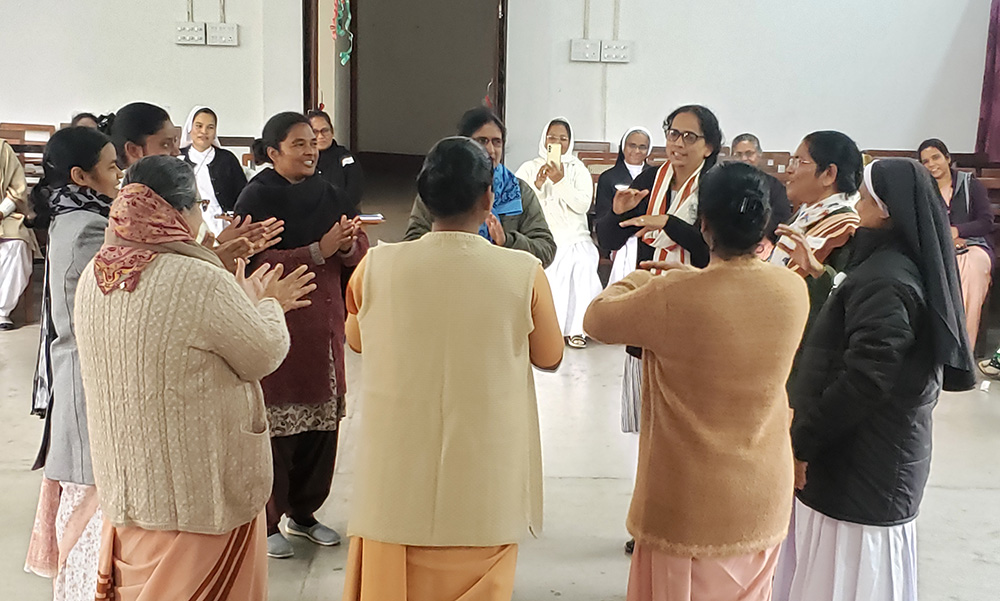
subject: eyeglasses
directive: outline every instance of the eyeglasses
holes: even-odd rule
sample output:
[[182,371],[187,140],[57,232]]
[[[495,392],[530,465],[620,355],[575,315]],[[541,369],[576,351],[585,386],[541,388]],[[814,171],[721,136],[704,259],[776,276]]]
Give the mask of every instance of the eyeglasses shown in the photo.
[[690,145],[695,143],[700,139],[704,139],[706,136],[689,131],[682,131],[672,128],[665,131],[666,137],[668,141],[673,142],[683,139],[684,145]]
[[313,130],[315,135],[319,136],[320,135],[331,135],[332,133],[332,129],[328,127],[326,127],[319,129],[315,129]]
[[480,137],[474,139],[476,142],[485,147],[493,145],[493,147],[498,149],[502,149],[504,142],[502,138],[492,138]]
[[568,136],[563,136],[547,135],[546,138],[547,143],[568,143],[570,140]]
[[812,161],[803,159],[797,156],[792,156],[789,160],[788,164],[788,168],[793,170],[797,170],[801,165],[806,164],[816,164]]
[[646,152],[649,150],[649,146],[645,144],[626,143],[626,150],[633,152],[637,151],[642,152]]

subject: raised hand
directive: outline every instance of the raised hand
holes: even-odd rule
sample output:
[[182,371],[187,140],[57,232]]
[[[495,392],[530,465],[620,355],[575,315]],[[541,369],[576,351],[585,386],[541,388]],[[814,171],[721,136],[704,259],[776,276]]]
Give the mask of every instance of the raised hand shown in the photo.
[[319,243],[321,254],[325,257],[330,257],[339,252],[346,252],[351,249],[355,241],[360,230],[360,225],[357,219],[349,220],[345,215],[323,236]]
[[560,162],[559,164],[553,163],[548,163],[548,178],[555,184],[559,183],[563,179],[565,175],[564,167]]
[[307,271],[307,265],[301,265],[286,276],[282,278],[283,269],[280,264],[264,276],[263,281],[264,288],[263,295],[277,300],[285,312],[309,306],[312,302],[304,297],[316,289],[316,284],[310,283],[315,277],[315,273]]
[[637,190],[630,188],[617,191],[613,198],[613,212],[620,215],[628,212],[632,210],[645,198],[649,195],[650,190]]
[[535,179],[534,186],[537,189],[541,189],[549,175],[550,165],[545,163],[539,170],[537,174]]
[[253,247],[253,254],[258,253],[280,242],[280,235],[284,229],[284,222],[273,217],[260,222],[253,222],[252,216],[239,217],[231,217],[223,215],[218,217],[230,223],[217,235],[217,241],[221,244],[240,237],[248,238]]
[[698,268],[685,264],[673,261],[642,261],[639,265],[640,269],[652,271],[656,270],[660,272],[671,271],[698,271]]
[[799,230],[784,224],[777,226],[776,233],[780,236],[785,237],[794,242],[794,248],[789,249],[790,262],[808,275],[814,277],[818,277],[823,274],[825,268],[821,262],[817,259],[813,251],[805,234]]
[[264,296],[265,285],[263,279],[270,268],[269,264],[263,264],[251,275],[247,278],[246,273],[247,261],[241,258],[236,260],[236,269],[235,274],[237,282],[253,303],[258,303]]
[[234,273],[238,271],[238,261],[243,260],[244,262],[250,258],[254,253],[254,248],[252,243],[245,237],[240,237],[228,241],[219,245],[212,249],[220,259],[227,270]]
[[642,229],[635,235],[641,237],[647,233],[662,230],[666,225],[669,219],[669,215],[644,215],[621,222],[620,227],[638,227]]
[[500,246],[505,246],[506,240],[506,234],[500,221],[494,214],[490,213],[487,218],[486,223],[489,234],[495,245]]

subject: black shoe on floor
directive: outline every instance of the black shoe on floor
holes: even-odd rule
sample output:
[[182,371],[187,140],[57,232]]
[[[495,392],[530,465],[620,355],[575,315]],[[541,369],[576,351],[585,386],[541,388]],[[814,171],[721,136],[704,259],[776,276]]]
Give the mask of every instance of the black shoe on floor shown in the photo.
[[626,555],[632,555],[634,550],[635,542],[636,540],[632,539],[625,543],[624,547]]

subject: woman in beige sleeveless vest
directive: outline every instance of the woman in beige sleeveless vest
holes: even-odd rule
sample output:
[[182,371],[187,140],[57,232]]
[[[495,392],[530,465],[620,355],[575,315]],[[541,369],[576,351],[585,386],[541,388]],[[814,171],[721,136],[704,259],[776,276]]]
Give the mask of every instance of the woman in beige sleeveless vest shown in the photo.
[[540,440],[532,367],[553,370],[561,363],[563,342],[551,294],[540,261],[528,253],[496,246],[478,234],[493,205],[491,161],[483,148],[469,138],[449,138],[437,144],[427,158],[418,180],[419,192],[435,219],[430,233],[415,241],[373,247],[351,278],[347,294],[349,346],[365,356],[357,473],[349,531],[351,542],[343,600],[356,601],[445,601],[469,598],[486,601],[509,601],[512,594],[518,541],[526,531],[539,532],[542,525],[542,480]]

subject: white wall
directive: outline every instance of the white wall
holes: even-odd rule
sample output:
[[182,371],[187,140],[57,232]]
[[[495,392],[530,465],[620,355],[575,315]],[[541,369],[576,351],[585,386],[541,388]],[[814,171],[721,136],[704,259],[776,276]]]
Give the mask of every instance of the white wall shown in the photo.
[[423,155],[441,138],[455,133],[455,126],[464,111],[480,104],[493,77],[496,48],[496,4],[487,0],[428,0],[403,2],[399,0],[361,0],[358,9],[358,147],[355,151],[380,152]]
[[[974,148],[984,67],[989,9],[987,0],[758,0],[751,2],[732,0],[621,0],[620,39],[635,41],[633,61],[625,66],[569,62],[569,39],[583,37],[584,0],[509,0],[507,125],[509,129],[508,164],[516,165],[537,153],[538,132],[546,121],[557,114],[568,116],[580,139],[617,141],[626,128],[637,123],[653,129],[655,145],[663,144],[660,122],[673,108],[686,103],[703,103],[717,113],[727,140],[744,131],[757,132],[767,150],[792,150],[806,133],[819,129],[840,129],[854,138],[862,148],[915,148],[926,136],[942,137],[955,152],[971,152]],[[613,0],[591,0],[590,38],[612,38]]]
[[[134,0],[109,0],[78,2],[59,0],[1,0],[0,13],[4,31],[0,37],[0,56],[6,57],[0,87],[0,121],[56,124],[68,121],[73,113],[84,111],[103,113],[115,110],[130,102],[142,99],[167,108],[176,124],[181,125],[191,107],[197,104],[209,105],[220,114],[220,135],[259,135],[266,118],[277,111],[302,109],[301,3],[296,0],[230,0],[227,4],[227,21],[241,25],[239,47],[177,46],[173,40],[174,23],[186,19],[186,2],[179,0],[141,2]],[[213,0],[195,0],[195,20],[218,22],[218,3]]]

